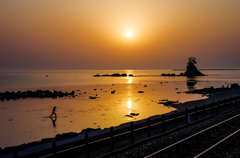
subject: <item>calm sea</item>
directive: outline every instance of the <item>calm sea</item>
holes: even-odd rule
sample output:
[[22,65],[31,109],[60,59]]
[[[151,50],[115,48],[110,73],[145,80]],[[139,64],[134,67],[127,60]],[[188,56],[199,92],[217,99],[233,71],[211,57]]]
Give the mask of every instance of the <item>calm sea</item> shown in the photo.
[[[178,74],[182,71],[164,70],[24,70],[10,71],[0,70],[0,92],[10,91],[39,90],[37,89],[48,90],[76,91],[77,96],[73,98],[69,97],[53,99],[41,99],[33,98],[13,100],[0,102],[0,147],[11,146],[38,140],[49,137],[53,137],[57,134],[69,132],[81,132],[82,129],[89,128],[106,128],[112,126],[116,126],[126,122],[134,121],[146,118],[150,116],[166,113],[176,109],[169,107],[157,103],[162,99],[168,99],[173,101],[184,102],[194,100],[203,99],[203,96],[194,94],[186,94],[181,92],[189,90],[208,87],[212,86],[217,87],[226,86],[233,83],[240,83],[240,70],[203,70],[202,72],[209,76],[199,77],[191,79],[184,77],[161,77],[161,73],[173,73]],[[138,77],[92,77],[96,74],[111,74],[113,73],[130,73]],[[52,106],[57,106],[57,120],[52,120],[47,117],[51,114]],[[139,113],[139,116],[131,118],[124,116],[132,112]],[[89,100],[89,96],[98,96],[99,98]],[[116,91],[115,94],[111,94],[112,89]],[[144,91],[144,93],[138,93],[138,91]]]

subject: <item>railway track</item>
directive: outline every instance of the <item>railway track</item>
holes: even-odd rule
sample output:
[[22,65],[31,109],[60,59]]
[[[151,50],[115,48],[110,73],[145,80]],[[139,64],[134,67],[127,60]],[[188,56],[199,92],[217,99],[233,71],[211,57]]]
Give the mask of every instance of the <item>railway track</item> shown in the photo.
[[[218,123],[200,131],[187,137],[180,140],[179,141],[159,150],[147,156],[145,156],[145,158],[149,158],[162,157],[160,158],[169,157],[186,157],[184,158],[190,157],[194,157],[198,158],[203,157],[208,157],[205,155],[208,155],[211,150],[218,147],[218,146],[222,145],[222,143],[233,137],[237,134],[239,134],[240,124],[240,114],[238,114]],[[213,151],[210,153],[214,155]]]
[[[228,157],[228,155],[232,155],[231,158],[234,154],[234,157],[240,157],[240,155],[237,156],[236,153],[233,149],[238,150],[239,152],[240,148],[239,144],[240,142],[240,129],[238,129],[238,130],[234,132],[229,135],[212,146],[202,152],[193,158],[200,158],[205,157],[203,158],[212,157]],[[235,153],[233,153],[234,151]],[[231,150],[228,150],[229,149]]]

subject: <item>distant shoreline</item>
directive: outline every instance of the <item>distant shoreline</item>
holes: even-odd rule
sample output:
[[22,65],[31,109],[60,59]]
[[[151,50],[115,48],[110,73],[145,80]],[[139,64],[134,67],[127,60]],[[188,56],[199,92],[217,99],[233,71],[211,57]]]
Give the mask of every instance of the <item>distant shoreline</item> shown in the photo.
[[[240,69],[199,69],[200,70],[211,70],[209,71],[214,70],[212,71],[217,70],[217,71],[220,70],[219,71],[232,70],[240,70]],[[174,71],[184,71],[186,69],[171,69]]]

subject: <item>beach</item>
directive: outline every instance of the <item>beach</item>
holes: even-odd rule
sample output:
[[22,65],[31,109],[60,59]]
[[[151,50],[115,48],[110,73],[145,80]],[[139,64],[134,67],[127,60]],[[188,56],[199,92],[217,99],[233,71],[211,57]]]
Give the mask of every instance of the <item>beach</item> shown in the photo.
[[[59,90],[68,92],[75,91],[76,97],[69,96],[61,98],[29,98],[4,101],[0,101],[1,132],[0,136],[1,142],[0,147],[2,148],[40,140],[44,138],[50,138],[54,137],[58,134],[73,132],[80,133],[83,129],[90,128],[98,128],[102,129],[120,125],[127,122],[142,120],[151,116],[164,114],[190,105],[186,104],[196,105],[196,100],[204,100],[208,102],[216,101],[218,97],[208,99],[200,94],[187,94],[183,92],[193,89],[207,88],[213,86],[217,88],[234,83],[239,83],[239,71],[230,70],[228,71],[206,71],[207,76],[188,79],[185,77],[161,77],[161,73],[179,73],[179,71],[167,70],[123,70],[79,71],[23,71],[11,73],[1,73],[1,92],[22,90],[20,91],[30,90],[35,91],[39,89],[44,90]],[[130,73],[138,77],[107,77],[95,78],[92,76],[98,73],[102,74],[109,73]],[[177,101],[182,106],[168,106],[159,104],[160,100],[167,100],[172,101]],[[55,121],[48,118],[52,111],[52,106],[56,106],[57,119]],[[138,113],[138,116],[128,117],[129,113]],[[11,75],[11,79],[7,85],[6,81]],[[89,96],[96,97],[95,99],[89,99]],[[138,92],[143,90],[143,94]],[[110,93],[115,90],[114,94]],[[14,76],[17,79],[13,80]],[[233,95],[232,92],[229,96]]]

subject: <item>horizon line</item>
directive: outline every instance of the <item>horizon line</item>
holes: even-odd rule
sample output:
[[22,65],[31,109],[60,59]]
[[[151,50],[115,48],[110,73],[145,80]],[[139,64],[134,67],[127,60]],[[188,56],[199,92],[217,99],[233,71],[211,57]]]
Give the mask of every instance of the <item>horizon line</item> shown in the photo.
[[[159,69],[161,68],[157,69],[32,69],[34,68],[28,69],[16,69],[12,68],[2,69],[0,67],[0,71],[31,71],[38,70],[36,71],[51,70],[67,70],[65,71],[70,70],[87,70],[85,71],[90,70],[167,70],[178,71],[182,71],[187,70],[182,68],[166,69]],[[225,68],[227,69],[221,68],[206,68],[202,69],[197,69],[200,70],[240,70],[240,68]]]

